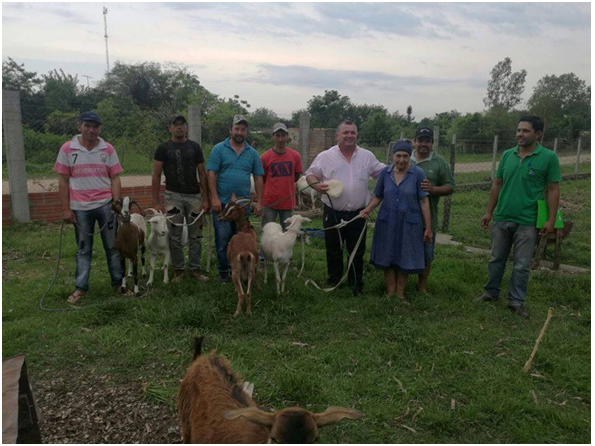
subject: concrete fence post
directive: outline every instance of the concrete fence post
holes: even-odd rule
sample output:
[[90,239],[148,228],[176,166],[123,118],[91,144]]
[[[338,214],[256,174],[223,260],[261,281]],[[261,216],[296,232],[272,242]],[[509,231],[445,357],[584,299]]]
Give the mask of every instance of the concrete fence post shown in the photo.
[[582,143],[582,138],[580,138],[578,139],[577,150],[576,160],[575,171],[575,177],[578,179],[579,170],[580,158]]
[[13,221],[22,222],[30,222],[30,214],[27,184],[27,177],[25,165],[25,153],[20,100],[20,96],[18,91],[2,91],[3,128],[6,147],[7,165],[11,202],[11,210]]
[[405,138],[405,132],[403,131],[401,131],[399,139],[401,140]]
[[498,146],[498,135],[494,135],[493,152],[492,165],[491,174],[491,178],[492,182],[495,178],[496,168],[496,162]]
[[439,149],[439,142],[440,130],[438,126],[435,126],[433,130],[433,150],[436,151]]
[[202,132],[201,113],[201,109],[200,105],[188,105],[188,122],[189,128],[188,135],[188,139],[195,141],[202,145]]
[[553,150],[555,154],[557,154],[558,142],[558,140],[560,139],[556,138],[555,137]]
[[299,137],[300,145],[299,149],[302,160],[302,167],[305,172],[309,166],[309,148],[310,126],[310,113],[303,111],[299,115]]

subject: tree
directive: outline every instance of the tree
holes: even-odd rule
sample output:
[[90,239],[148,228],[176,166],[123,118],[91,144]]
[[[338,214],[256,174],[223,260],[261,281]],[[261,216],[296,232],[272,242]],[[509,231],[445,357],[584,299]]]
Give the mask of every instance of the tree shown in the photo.
[[32,72],[26,71],[23,64],[19,64],[9,57],[7,60],[3,60],[2,71],[2,90],[8,90],[19,91],[21,96],[32,95],[37,91],[38,91],[43,82],[40,78],[37,77],[37,72]]
[[522,70],[517,72],[512,72],[512,62],[510,58],[506,57],[503,61],[498,62],[493,68],[491,72],[491,80],[488,82],[487,95],[483,100],[485,106],[489,109],[496,107],[501,108],[505,111],[512,111],[521,101],[521,96],[524,90],[525,79],[527,74],[526,70]]
[[40,90],[43,80],[38,77],[36,72],[30,72],[25,69],[24,64],[18,64],[9,56],[7,60],[3,60],[2,71],[2,89],[5,90],[19,91],[20,97],[23,122],[34,128],[40,129],[43,124],[45,116],[40,111],[43,99],[43,94]]
[[173,64],[162,65],[158,63],[148,62],[137,64],[125,64],[118,61],[113,68],[99,84],[97,88],[109,95],[130,97],[142,110],[153,110],[162,119],[186,108],[191,97],[198,93],[204,92],[204,87],[201,86],[197,76],[189,72],[186,67]]
[[406,110],[407,116],[407,120],[408,124],[411,124],[412,122],[415,118],[416,117],[412,116],[412,106],[410,105],[409,104]]
[[275,123],[279,122],[281,120],[274,111],[264,107],[260,107],[250,114],[250,127],[254,129],[271,129]]
[[547,75],[538,81],[527,104],[530,111],[546,120],[546,126],[549,132],[556,134],[562,133],[573,138],[577,138],[582,130],[590,130],[591,110],[590,96],[591,88],[573,73],[559,75]]
[[366,119],[366,120],[361,126],[359,130],[360,140],[364,143],[370,144],[376,146],[382,146],[390,142],[394,138],[395,130],[394,132],[395,124],[386,111],[376,111]]
[[388,110],[384,106],[380,105],[372,105],[365,104],[361,105],[352,105],[352,112],[350,112],[351,118],[354,121],[359,128],[373,115],[377,113],[381,113],[388,116]]
[[354,108],[349,97],[340,95],[336,90],[326,90],[323,96],[315,96],[309,100],[307,109],[311,116],[311,128],[335,128],[344,120],[348,118],[354,119],[352,115]]
[[82,111],[78,103],[79,96],[83,94],[85,88],[79,85],[78,75],[66,74],[62,69],[58,70],[55,69],[42,76],[43,80],[44,103],[46,111],[48,115],[55,111],[66,112],[70,112],[76,110]]

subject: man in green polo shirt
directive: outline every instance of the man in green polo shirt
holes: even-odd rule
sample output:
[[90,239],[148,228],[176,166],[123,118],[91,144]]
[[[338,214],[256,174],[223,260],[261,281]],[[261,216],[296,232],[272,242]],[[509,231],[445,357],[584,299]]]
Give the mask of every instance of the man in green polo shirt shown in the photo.
[[427,282],[431,269],[431,263],[434,258],[434,252],[438,222],[438,205],[440,197],[452,194],[455,184],[449,165],[443,157],[433,152],[433,130],[428,127],[421,127],[417,129],[413,142],[414,152],[410,160],[424,171],[427,178],[421,184],[422,189],[430,194],[429,200],[431,215],[431,228],[433,233],[432,242],[424,242],[425,260],[425,269],[423,273],[419,275],[418,290],[424,293],[428,293],[427,288]]
[[481,220],[481,226],[487,230],[493,214],[494,222],[491,228],[492,250],[488,267],[489,279],[484,288],[484,294],[479,297],[479,301],[495,301],[499,296],[501,283],[510,251],[514,244],[513,269],[509,284],[508,301],[509,308],[524,318],[528,318],[529,314],[523,306],[527,292],[531,261],[538,234],[536,226],[537,218],[537,200],[541,199],[546,191],[549,212],[547,221],[539,233],[542,238],[554,232],[554,224],[559,202],[559,183],[561,179],[559,160],[555,153],[541,146],[538,142],[544,127],[543,121],[535,116],[522,116],[519,122],[516,134],[518,145],[504,152],[501,158],[495,179],[491,189],[486,213]]

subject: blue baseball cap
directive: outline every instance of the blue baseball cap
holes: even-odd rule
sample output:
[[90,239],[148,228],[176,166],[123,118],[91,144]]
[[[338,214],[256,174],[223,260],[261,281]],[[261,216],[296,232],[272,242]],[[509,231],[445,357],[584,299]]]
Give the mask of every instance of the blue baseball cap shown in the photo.
[[97,114],[95,112],[91,111],[86,111],[81,114],[79,120],[82,122],[86,121],[93,122],[97,123],[97,124],[101,125],[101,120]]

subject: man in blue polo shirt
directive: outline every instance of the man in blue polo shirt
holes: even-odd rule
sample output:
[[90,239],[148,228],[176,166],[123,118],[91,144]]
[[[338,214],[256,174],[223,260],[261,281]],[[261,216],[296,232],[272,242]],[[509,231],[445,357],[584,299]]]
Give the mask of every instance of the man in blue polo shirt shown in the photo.
[[[250,198],[250,174],[254,176],[255,187],[257,199],[254,209],[255,216],[261,215],[263,188],[263,176],[264,172],[258,152],[245,141],[248,127],[248,120],[243,115],[236,115],[233,119],[229,137],[214,146],[210,154],[207,164],[209,187],[211,193],[213,222],[218,263],[221,283],[225,283],[229,281],[230,266],[226,252],[229,241],[236,232],[235,223],[219,221],[218,215],[230,200],[233,192],[239,198]],[[245,208],[247,213],[249,208]]]
[[[561,179],[559,160],[555,153],[541,146],[538,141],[543,131],[544,123],[538,116],[522,116],[519,121],[516,134],[518,145],[504,152],[500,160],[496,176],[491,189],[486,213],[481,220],[481,226],[485,229],[491,229],[492,249],[488,267],[489,278],[483,293],[477,300],[485,302],[494,301],[499,297],[501,283],[510,251],[514,245],[513,268],[509,283],[508,300],[508,307],[522,318],[528,318],[529,314],[524,307],[528,286],[531,261],[538,234],[536,227],[537,219],[537,200],[542,198],[546,191],[549,213],[547,221],[539,233],[543,238],[554,232],[554,224],[559,202],[559,183]],[[491,226],[492,214],[495,221]]]

